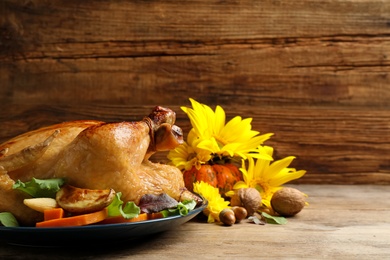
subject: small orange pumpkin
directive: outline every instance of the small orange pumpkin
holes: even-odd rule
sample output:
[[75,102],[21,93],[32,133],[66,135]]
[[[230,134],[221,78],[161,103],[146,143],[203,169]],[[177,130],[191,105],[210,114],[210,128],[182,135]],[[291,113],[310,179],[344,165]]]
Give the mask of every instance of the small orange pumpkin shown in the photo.
[[191,191],[193,191],[193,183],[202,181],[207,183],[214,187],[218,188],[221,195],[223,195],[232,189],[235,183],[243,179],[242,174],[239,169],[236,165],[229,163],[224,164],[212,164],[214,165],[206,164],[202,165],[198,171],[194,165],[190,170],[184,171],[183,175],[186,188]]

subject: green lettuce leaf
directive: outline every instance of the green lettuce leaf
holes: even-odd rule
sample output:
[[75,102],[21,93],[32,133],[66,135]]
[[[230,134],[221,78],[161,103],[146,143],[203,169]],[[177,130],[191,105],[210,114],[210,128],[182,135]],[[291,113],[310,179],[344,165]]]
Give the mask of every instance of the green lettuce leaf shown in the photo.
[[0,224],[6,227],[17,227],[19,226],[18,222],[12,213],[8,212],[1,212],[0,215]]
[[128,202],[123,206],[124,202],[121,199],[122,192],[117,192],[113,201],[107,208],[108,210],[108,215],[109,217],[118,216],[122,215],[125,219],[130,219],[136,217],[140,214],[140,208],[133,202]]
[[65,180],[61,178],[47,179],[43,180],[41,179],[31,178],[33,179],[25,183],[19,180],[13,185],[13,189],[20,190],[27,193],[31,196],[35,198],[40,197],[44,197],[55,198],[56,193],[65,182]]
[[185,216],[186,215],[197,206],[195,200],[186,200],[188,201],[179,202],[175,208],[168,209],[161,211],[164,217],[172,216],[177,215]]

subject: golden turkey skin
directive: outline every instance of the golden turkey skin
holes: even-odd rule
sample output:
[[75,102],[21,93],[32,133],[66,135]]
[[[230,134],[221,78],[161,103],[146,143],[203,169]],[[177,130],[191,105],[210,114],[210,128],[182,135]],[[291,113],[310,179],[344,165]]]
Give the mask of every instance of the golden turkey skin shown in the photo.
[[20,223],[27,225],[31,225],[42,218],[41,214],[30,209],[22,203],[27,196],[19,191],[13,190],[12,186],[16,180],[29,181],[34,177],[39,179],[58,178],[65,178],[68,184],[81,188],[96,189],[113,189],[117,192],[122,192],[122,201],[133,201],[137,204],[143,195],[166,193],[177,200],[195,198],[193,194],[186,190],[181,171],[174,166],[150,162],[149,157],[155,152],[173,149],[184,141],[181,129],[175,125],[176,115],[172,110],[157,106],[150,115],[137,122],[129,122],[107,123],[99,121],[73,121],[46,127],[20,135],[0,145],[0,212],[8,211],[14,214]]

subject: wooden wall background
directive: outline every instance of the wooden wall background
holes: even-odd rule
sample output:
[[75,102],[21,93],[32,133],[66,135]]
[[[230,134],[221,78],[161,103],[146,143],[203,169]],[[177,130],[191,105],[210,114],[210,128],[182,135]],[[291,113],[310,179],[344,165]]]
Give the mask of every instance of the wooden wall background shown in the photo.
[[[308,171],[299,183],[361,183],[390,184],[390,1],[374,0],[213,0],[178,1],[174,0],[84,0],[1,0],[0,5],[0,142],[26,131],[50,124],[77,119],[98,119],[108,121],[139,120],[156,105],[169,106],[177,112],[177,123],[187,132],[190,127],[188,119],[180,109],[183,105],[189,106],[189,96],[212,107],[218,104],[224,108],[229,119],[236,115],[253,118],[253,128],[263,133],[276,133],[267,144],[275,148],[277,158],[292,155],[297,157],[292,166]],[[154,159],[164,161],[166,155],[160,154]]]

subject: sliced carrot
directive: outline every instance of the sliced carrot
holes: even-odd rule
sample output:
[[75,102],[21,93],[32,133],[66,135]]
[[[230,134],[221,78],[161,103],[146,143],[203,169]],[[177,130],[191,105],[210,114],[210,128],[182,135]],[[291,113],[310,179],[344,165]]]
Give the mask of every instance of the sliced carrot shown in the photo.
[[136,217],[129,219],[124,218],[123,216],[119,216],[109,217],[98,223],[101,224],[113,224],[117,223],[132,222],[147,220],[147,214],[145,213],[141,213],[143,214],[140,214]]
[[109,217],[98,223],[99,224],[114,224],[118,223],[135,222],[149,220],[153,219],[162,218],[163,217],[162,213],[158,213],[160,212],[156,213],[142,213],[140,214],[136,217],[129,219],[127,219],[122,216]]
[[48,209],[44,210],[44,221],[46,221],[54,219],[58,219],[63,218],[64,214],[64,210],[61,208],[50,208],[52,209]]
[[96,212],[80,215],[75,216],[56,219],[49,220],[36,223],[36,227],[63,227],[78,226],[82,226],[91,224],[99,222],[107,218],[108,214],[106,207],[105,209]]
[[160,212],[156,212],[158,213],[149,213],[148,216],[148,220],[156,219],[161,218],[163,218],[164,217],[162,213]]

